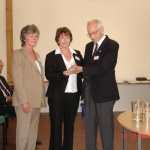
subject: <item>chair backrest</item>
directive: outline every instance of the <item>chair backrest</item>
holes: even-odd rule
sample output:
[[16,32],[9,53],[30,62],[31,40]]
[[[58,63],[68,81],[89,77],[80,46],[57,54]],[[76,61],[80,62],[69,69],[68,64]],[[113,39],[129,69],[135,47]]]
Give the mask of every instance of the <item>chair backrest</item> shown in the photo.
[[10,115],[6,113],[5,114],[5,118],[11,117],[10,116]]
[[3,124],[5,121],[5,117],[4,116],[0,116],[0,124]]

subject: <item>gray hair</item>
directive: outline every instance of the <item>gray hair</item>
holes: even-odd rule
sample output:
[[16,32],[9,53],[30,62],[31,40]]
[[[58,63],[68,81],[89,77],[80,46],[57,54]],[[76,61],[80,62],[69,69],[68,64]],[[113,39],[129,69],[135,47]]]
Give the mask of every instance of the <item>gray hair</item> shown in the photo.
[[21,47],[25,46],[25,39],[26,35],[37,33],[39,37],[40,32],[37,26],[33,24],[32,25],[28,25],[22,28],[21,32],[20,33],[21,46],[23,46]]
[[102,22],[97,19],[93,19],[93,20],[87,22],[87,26],[91,23],[95,23],[99,29],[100,28],[104,26],[103,25]]

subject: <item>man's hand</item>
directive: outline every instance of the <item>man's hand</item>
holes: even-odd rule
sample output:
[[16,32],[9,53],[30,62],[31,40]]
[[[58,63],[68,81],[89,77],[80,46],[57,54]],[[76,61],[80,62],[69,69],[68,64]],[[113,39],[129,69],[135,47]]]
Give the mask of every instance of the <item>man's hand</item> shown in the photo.
[[26,113],[30,112],[30,105],[27,101],[26,103],[22,104],[23,111]]
[[74,66],[72,67],[68,70],[63,72],[64,75],[68,76],[72,74],[76,74],[82,72],[82,67],[80,66]]
[[12,102],[12,97],[8,96],[7,98],[7,102]]

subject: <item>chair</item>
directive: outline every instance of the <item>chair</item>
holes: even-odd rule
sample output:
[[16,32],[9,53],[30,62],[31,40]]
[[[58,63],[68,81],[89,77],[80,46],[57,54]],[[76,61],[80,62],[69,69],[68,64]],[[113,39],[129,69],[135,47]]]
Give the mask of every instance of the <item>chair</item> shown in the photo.
[[6,113],[5,116],[5,132],[6,138],[5,136],[6,139],[5,140],[7,146],[8,138],[7,140],[7,135],[8,123],[8,119],[10,116],[10,115]]
[[2,129],[3,143],[3,150],[5,150],[5,117],[4,116],[0,116],[0,125],[2,125]]

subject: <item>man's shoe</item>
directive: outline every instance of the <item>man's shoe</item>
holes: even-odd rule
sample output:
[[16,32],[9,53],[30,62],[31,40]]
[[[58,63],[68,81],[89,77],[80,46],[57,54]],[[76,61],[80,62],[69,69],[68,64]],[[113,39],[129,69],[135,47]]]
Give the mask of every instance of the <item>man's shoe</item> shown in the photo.
[[36,141],[36,145],[42,145],[42,141],[38,140]]

